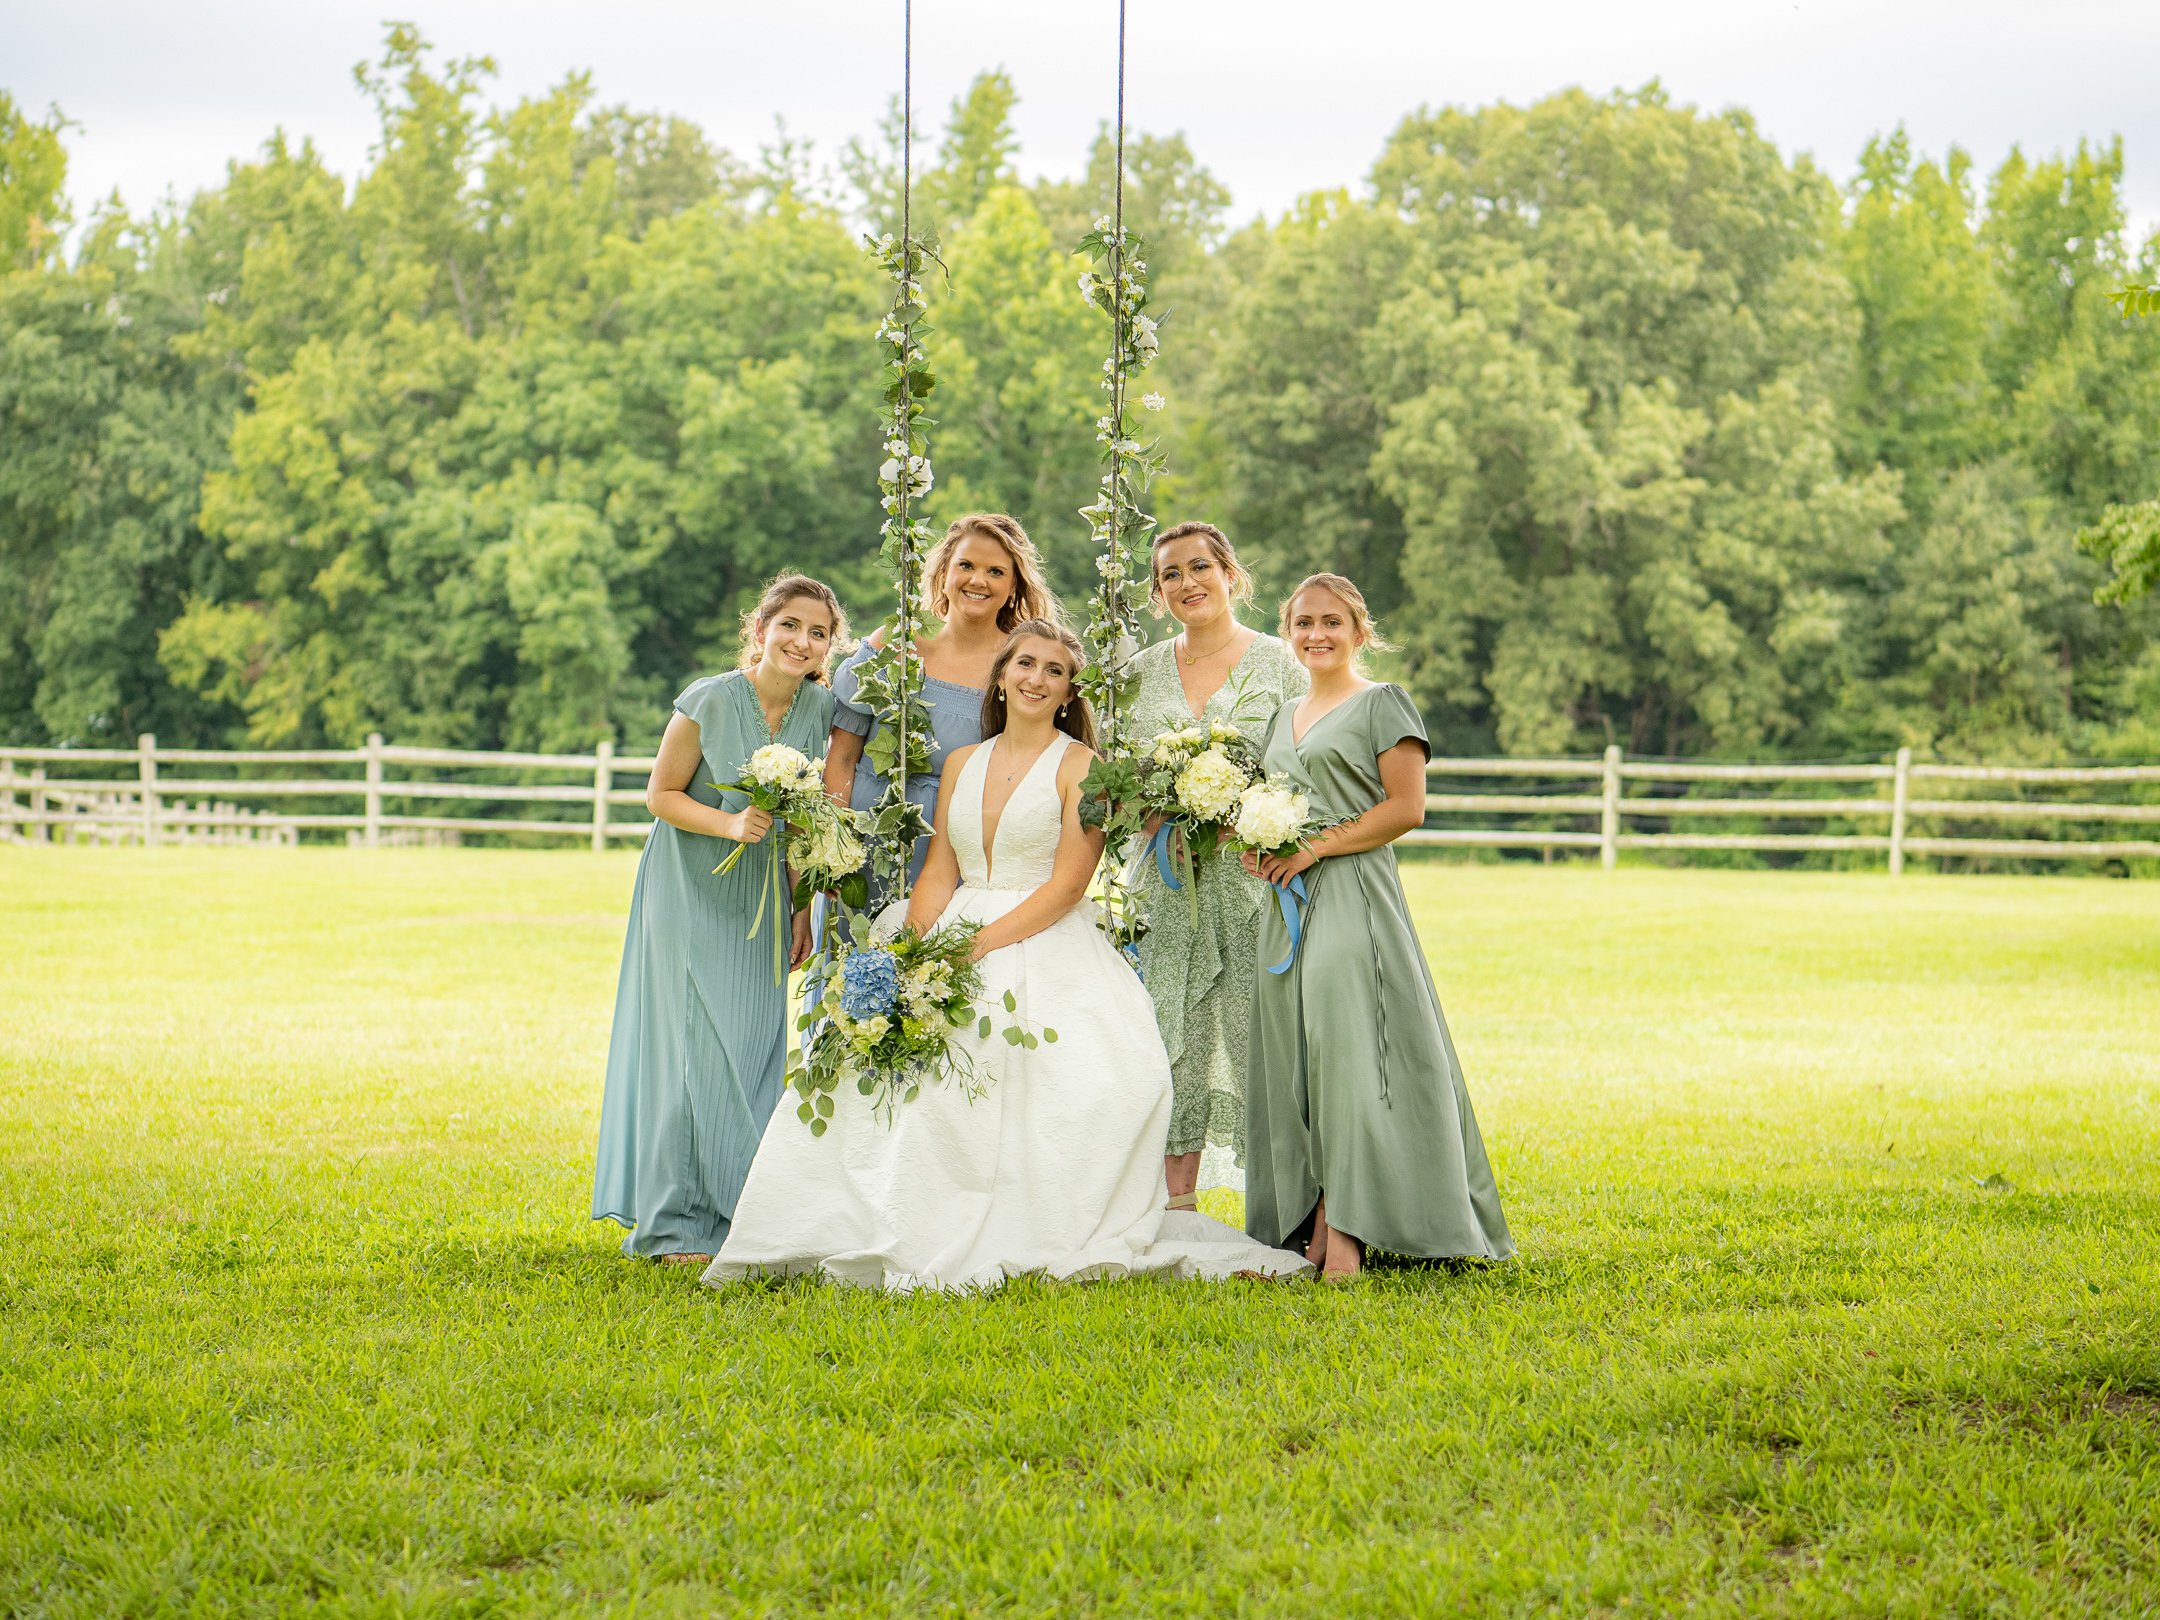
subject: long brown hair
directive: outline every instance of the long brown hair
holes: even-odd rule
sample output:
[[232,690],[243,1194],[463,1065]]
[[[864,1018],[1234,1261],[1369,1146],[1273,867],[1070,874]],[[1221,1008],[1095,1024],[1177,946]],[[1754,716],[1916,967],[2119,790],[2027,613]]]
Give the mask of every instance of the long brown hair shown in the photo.
[[963,540],[976,535],[1002,545],[1011,560],[1014,576],[1012,594],[999,610],[998,627],[1010,634],[1021,621],[1048,619],[1057,611],[1056,600],[1046,581],[1039,552],[1019,521],[1006,513],[983,512],[967,514],[955,519],[924,562],[925,599],[930,611],[941,619],[950,615],[946,576],[953,555]]
[[1086,666],[1086,653],[1078,635],[1067,627],[1045,618],[1030,618],[1015,625],[992,665],[980,715],[982,738],[987,742],[1005,730],[1008,716],[1001,680],[1019,644],[1027,639],[1044,639],[1058,643],[1073,659],[1073,690],[1067,702],[1059,709],[1055,722],[1058,728],[1092,751],[1095,747],[1096,731],[1091,707],[1078,685],[1078,675]]
[[801,573],[787,572],[776,577],[765,588],[756,606],[741,615],[741,640],[737,667],[753,669],[760,659],[765,631],[772,621],[790,601],[800,598],[815,599],[827,607],[833,622],[825,661],[805,677],[813,681],[827,681],[832,653],[845,648],[849,634],[846,613],[836,593],[823,582]]

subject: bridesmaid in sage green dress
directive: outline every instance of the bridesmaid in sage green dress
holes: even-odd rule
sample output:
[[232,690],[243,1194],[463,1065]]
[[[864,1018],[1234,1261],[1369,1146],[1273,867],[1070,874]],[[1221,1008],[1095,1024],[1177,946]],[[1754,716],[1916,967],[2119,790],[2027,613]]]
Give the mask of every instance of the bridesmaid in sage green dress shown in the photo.
[[[829,652],[846,635],[845,615],[829,586],[792,573],[774,581],[745,622],[743,667],[693,682],[677,699],[645,795],[655,819],[639,865],[621,969],[601,1116],[591,1215],[630,1227],[624,1253],[703,1266],[720,1247],[757,1147],[783,1087],[786,989],[776,982],[771,935],[747,938],[783,850],[769,814],[710,784],[740,780],[749,755],[769,742],[790,745],[815,760],[825,752],[835,700],[822,682]],[[809,952],[808,915],[765,919],[764,928],[789,928],[796,964]],[[737,842],[754,845],[729,874],[713,873]]]
[[[1150,926],[1139,947],[1142,970],[1173,1070],[1173,1106],[1164,1164],[1170,1209],[1194,1208],[1204,1147],[1224,1148],[1240,1166],[1245,1152],[1244,1107],[1250,1006],[1256,969],[1254,939],[1267,889],[1225,849],[1187,895],[1170,892],[1155,860],[1143,856],[1136,864],[1137,893]],[[1281,640],[1240,624],[1235,607],[1252,596],[1252,581],[1222,530],[1205,522],[1184,522],[1165,529],[1152,545],[1152,602],[1179,622],[1181,633],[1140,653],[1128,735],[1136,739],[1201,722],[1235,723],[1256,743],[1283,702],[1306,691],[1309,679]]]
[[[1460,1068],[1403,893],[1391,842],[1422,822],[1428,739],[1416,705],[1399,686],[1369,682],[1357,670],[1357,653],[1377,640],[1362,594],[1340,575],[1319,574],[1304,581],[1283,606],[1282,631],[1313,681],[1308,697],[1283,705],[1268,734],[1265,762],[1308,795],[1316,819],[1337,823],[1290,857],[1244,857],[1250,870],[1274,883],[1304,872],[1308,898],[1295,955],[1284,973],[1262,972],[1254,998],[1248,1102],[1247,1231],[1274,1247],[1310,1229],[1307,1253],[1329,1279],[1344,1280],[1361,1270],[1365,1245],[1407,1256],[1505,1258],[1515,1252]],[[1290,956],[1294,941],[1276,906],[1262,913],[1259,956],[1270,966]]]

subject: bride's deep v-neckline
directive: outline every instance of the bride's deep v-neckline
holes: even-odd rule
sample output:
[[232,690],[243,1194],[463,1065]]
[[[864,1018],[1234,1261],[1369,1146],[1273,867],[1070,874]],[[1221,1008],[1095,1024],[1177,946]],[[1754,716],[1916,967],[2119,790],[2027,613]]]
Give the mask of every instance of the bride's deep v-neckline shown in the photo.
[[996,869],[996,840],[1014,803],[1028,786],[1046,759],[1062,755],[1065,735],[1058,732],[1051,743],[1045,746],[1020,774],[994,815],[989,804],[992,782],[990,766],[993,760],[996,738],[989,739],[982,746],[983,774],[977,801],[978,832],[981,842],[986,886],[992,886]]

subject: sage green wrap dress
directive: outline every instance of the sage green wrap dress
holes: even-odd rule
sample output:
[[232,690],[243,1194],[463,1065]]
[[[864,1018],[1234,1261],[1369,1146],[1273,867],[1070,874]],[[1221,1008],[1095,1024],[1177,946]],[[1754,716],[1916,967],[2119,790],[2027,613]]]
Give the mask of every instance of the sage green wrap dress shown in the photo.
[[[779,824],[724,876],[712,871],[737,845],[654,821],[640,861],[627,929],[608,1059],[595,1168],[592,1215],[632,1228],[622,1247],[631,1256],[718,1252],[760,1140],[782,1090],[788,1017],[784,984],[775,983],[772,928],[786,941],[790,920],[784,899],[777,919],[768,909],[756,940],[747,938],[785,845]],[[776,740],[817,759],[826,751],[835,703],[829,687],[805,680],[775,736],[747,672],[735,670],[694,682],[675,700],[675,709],[697,723],[703,759],[687,791],[696,802],[738,812],[748,797],[710,784],[740,780],[751,752]]]
[[[1514,1250],[1455,1050],[1411,919],[1392,846],[1320,860],[1304,873],[1308,894],[1298,955],[1283,974],[1260,972],[1254,994],[1247,1107],[1246,1231],[1277,1247],[1308,1223],[1324,1191],[1328,1224],[1376,1249],[1409,1256],[1507,1258]],[[1315,817],[1332,822],[1356,816],[1384,800],[1378,756],[1408,738],[1429,746],[1419,711],[1401,687],[1386,683],[1365,689],[1315,719],[1299,744],[1289,702],[1276,714],[1264,752],[1269,773],[1287,776],[1309,796]],[[1282,961],[1292,942],[1276,904],[1262,913],[1258,956],[1263,967]]]
[[[1142,973],[1172,1067],[1173,1105],[1166,1152],[1174,1156],[1219,1146],[1243,1163],[1248,1018],[1256,969],[1253,940],[1268,887],[1244,871],[1235,854],[1225,848],[1189,894],[1169,890],[1154,859],[1143,851],[1134,864],[1136,890],[1150,925],[1138,948]],[[1305,693],[1310,679],[1281,640],[1257,635],[1197,716],[1179,678],[1174,640],[1149,647],[1136,658],[1137,684],[1127,735],[1139,741],[1163,731],[1210,722],[1233,723],[1257,742],[1284,701]]]

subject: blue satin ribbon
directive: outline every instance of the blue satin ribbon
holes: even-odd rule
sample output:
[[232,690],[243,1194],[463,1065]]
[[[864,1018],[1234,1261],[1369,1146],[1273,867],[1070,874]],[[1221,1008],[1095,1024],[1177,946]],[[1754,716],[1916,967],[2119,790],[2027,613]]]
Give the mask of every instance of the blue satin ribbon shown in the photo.
[[1273,975],[1281,975],[1293,965],[1301,940],[1303,911],[1308,899],[1304,873],[1294,874],[1287,884],[1271,885],[1279,905],[1281,917],[1289,934],[1290,948],[1282,961],[1269,967],[1267,971]]
[[1182,889],[1183,885],[1174,870],[1174,861],[1171,854],[1171,840],[1174,834],[1176,823],[1165,819],[1158,827],[1150,842],[1149,848],[1153,854],[1161,877],[1167,888],[1174,891]]

